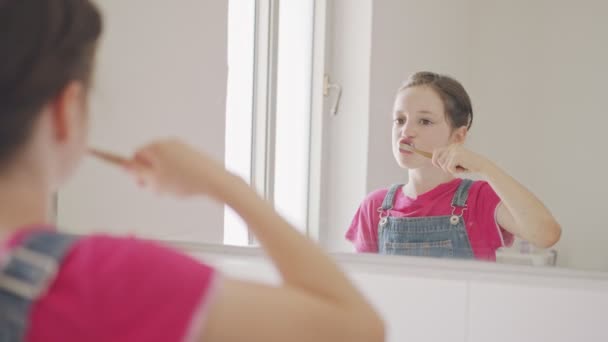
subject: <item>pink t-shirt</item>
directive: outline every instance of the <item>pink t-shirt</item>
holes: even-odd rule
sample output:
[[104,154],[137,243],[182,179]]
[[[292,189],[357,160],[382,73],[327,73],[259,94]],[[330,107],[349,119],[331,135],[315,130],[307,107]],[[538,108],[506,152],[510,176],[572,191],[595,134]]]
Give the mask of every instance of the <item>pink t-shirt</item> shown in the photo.
[[[475,181],[470,188],[467,202],[468,208],[463,215],[469,239],[475,258],[487,260],[495,260],[495,252],[498,247],[511,245],[513,241],[513,235],[500,227],[496,220],[496,210],[501,201],[489,184],[484,181]],[[390,215],[396,217],[422,217],[450,215],[452,211],[451,202],[462,180],[456,179],[440,185],[414,199],[405,195],[402,190],[397,191]],[[380,219],[377,209],[381,207],[384,199],[389,189],[379,189],[369,194],[360,205],[346,234],[346,238],[352,242],[358,252],[378,253],[378,224]]]
[[[26,340],[31,342],[40,341],[188,341],[200,337],[206,305],[209,301],[216,283],[216,273],[213,269],[186,256],[153,243],[133,238],[120,238],[98,235],[80,238],[67,254],[55,279],[44,296],[35,302],[32,306]],[[15,246],[26,235],[22,232],[9,239],[8,247]]]

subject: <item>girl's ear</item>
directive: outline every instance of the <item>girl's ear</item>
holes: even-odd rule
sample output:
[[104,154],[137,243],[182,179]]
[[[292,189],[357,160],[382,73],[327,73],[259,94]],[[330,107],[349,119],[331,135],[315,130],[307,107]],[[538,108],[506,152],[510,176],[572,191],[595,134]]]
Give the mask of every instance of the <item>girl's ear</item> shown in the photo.
[[451,136],[451,142],[461,144],[465,142],[468,132],[468,130],[466,126],[461,126],[461,127],[454,129]]
[[83,85],[79,82],[73,81],[66,86],[59,94],[51,104],[52,108],[54,132],[55,138],[58,141],[63,142],[69,139],[74,134],[73,130],[77,128],[76,122],[79,122],[80,117],[82,114],[83,101],[85,100],[86,92]]

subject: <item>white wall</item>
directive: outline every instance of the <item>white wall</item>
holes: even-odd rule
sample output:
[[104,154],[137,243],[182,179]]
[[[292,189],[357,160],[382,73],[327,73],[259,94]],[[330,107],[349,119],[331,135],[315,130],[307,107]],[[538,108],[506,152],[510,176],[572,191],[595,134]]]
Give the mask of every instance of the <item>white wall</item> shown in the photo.
[[[344,72],[370,78],[369,88],[363,90],[360,85],[344,82],[345,93],[352,93],[359,103],[369,98],[369,116],[367,125],[368,163],[365,175],[355,174],[349,180],[352,186],[366,185],[366,192],[406,179],[406,174],[396,166],[390,148],[390,115],[395,91],[409,74],[424,69],[450,74],[462,82],[472,96],[475,115],[468,146],[472,149],[489,157],[538,195],[558,218],[564,230],[559,249],[558,264],[567,267],[608,270],[608,251],[603,247],[608,235],[602,213],[608,186],[601,174],[603,149],[599,137],[608,122],[603,97],[608,71],[604,64],[608,56],[608,47],[605,43],[608,23],[604,18],[608,5],[603,1],[586,0],[581,2],[540,0],[534,1],[433,0],[429,1],[375,0],[369,16],[373,17],[371,26],[362,25],[342,36],[333,35],[337,48],[352,35],[366,41],[371,31],[371,61],[367,68],[351,68]],[[333,210],[338,213],[351,212],[332,219],[328,236],[341,238],[362,196],[356,200],[343,200],[343,208]],[[333,173],[338,174],[353,170],[355,164],[340,164],[328,159]],[[351,250],[344,242],[324,242],[333,250]],[[330,127],[345,130],[351,127]]]
[[[205,150],[218,159],[223,160],[227,63],[227,2],[187,0],[172,2],[157,0],[105,0],[97,2],[104,13],[106,27],[98,57],[95,86],[92,97],[91,120],[92,127],[91,138],[92,145],[127,155],[143,144],[157,137],[178,136]],[[58,218],[60,226],[69,231],[88,232],[95,231],[128,232],[161,238],[222,242],[223,207],[205,200],[183,202],[162,198],[138,190],[131,180],[122,173],[94,160],[87,160],[73,181],[59,193]]]
[[[328,68],[331,81],[345,86],[338,115],[334,117],[325,114],[323,138],[323,169],[321,193],[322,203],[320,210],[320,227],[319,240],[328,250],[341,250],[350,246],[344,241],[345,220],[351,220],[353,209],[365,194],[365,181],[367,158],[369,91],[370,87],[369,70],[371,54],[371,22],[372,0],[333,0],[328,2],[328,17],[333,18],[328,27]],[[332,91],[330,105],[332,105],[337,93]]]
[[[608,276],[599,274],[549,269],[532,272],[530,268],[467,262],[457,262],[449,263],[443,260],[372,255],[336,255],[335,257],[351,278],[383,316],[387,325],[387,342],[408,341],[428,342],[443,341],[476,342],[486,341],[501,342],[536,342],[540,341],[567,342],[578,340],[602,342],[608,340],[608,332],[604,327],[605,308],[608,304]],[[217,267],[224,273],[234,277],[267,283],[278,284],[280,279],[275,269],[261,254],[259,250],[229,249],[214,246],[195,253],[196,257]]]
[[[605,247],[608,235],[603,213],[606,207],[605,195],[608,191],[608,183],[602,171],[607,164],[601,156],[605,154],[601,138],[608,123],[607,108],[604,102],[608,69],[605,62],[608,58],[608,23],[604,15],[608,10],[608,3],[600,1],[510,1],[492,7],[482,0],[475,2],[475,47],[473,55],[473,80],[471,88],[478,112],[479,125],[473,128],[471,146],[494,159],[543,199],[563,226],[563,236],[558,246],[559,252],[558,261],[562,266],[579,268],[608,270],[608,251]],[[517,18],[517,25],[513,25],[513,17]]]

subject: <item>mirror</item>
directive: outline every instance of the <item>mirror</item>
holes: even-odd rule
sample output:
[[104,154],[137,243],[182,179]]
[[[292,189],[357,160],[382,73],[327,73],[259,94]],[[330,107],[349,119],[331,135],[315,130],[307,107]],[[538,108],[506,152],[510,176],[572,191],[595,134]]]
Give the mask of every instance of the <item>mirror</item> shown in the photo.
[[[391,140],[392,112],[397,90],[410,74],[424,70],[450,75],[463,84],[473,103],[474,119],[465,144],[466,149],[484,156],[539,197],[562,226],[561,240],[549,249],[537,249],[532,245],[517,238],[512,249],[498,251],[498,262],[557,266],[581,269],[608,270],[608,250],[603,246],[608,237],[603,213],[608,185],[603,176],[603,149],[600,137],[608,121],[603,100],[608,77],[606,40],[608,23],[603,16],[608,6],[598,1],[533,1],[372,1],[367,8],[344,2],[331,2],[329,14],[331,21],[328,48],[331,57],[327,71],[333,81],[343,87],[339,113],[334,117],[325,116],[323,188],[321,198],[321,239],[328,250],[346,252],[354,250],[344,235],[366,195],[395,183],[407,183],[408,171],[398,167],[392,152]],[[508,236],[492,225],[495,203],[480,196],[478,206],[485,206],[486,227],[477,218],[475,228],[482,247],[507,240]],[[392,240],[382,247],[416,248],[416,243],[423,243],[428,251],[436,248],[445,252],[447,242],[440,237],[427,243],[420,237],[405,241]],[[450,215],[449,202],[442,215]],[[326,100],[328,109],[333,101],[330,95]]]
[[[301,228],[308,226],[309,232],[329,253],[355,252],[345,235],[366,195],[396,183],[408,183],[408,171],[398,166],[392,151],[393,109],[397,90],[412,73],[425,70],[451,76],[463,85],[473,102],[473,124],[466,137],[465,148],[485,157],[536,195],[562,226],[561,240],[549,249],[537,249],[522,239],[514,239],[513,249],[499,249],[498,262],[608,271],[608,232],[603,215],[608,184],[602,176],[604,152],[600,138],[608,119],[603,101],[608,71],[604,61],[608,60],[606,4],[598,1],[503,1],[461,0],[403,1],[399,0],[351,1],[318,1],[313,8],[313,0],[299,3],[281,2],[282,15],[294,18],[280,23],[301,24],[302,29],[279,28],[279,84],[275,128],[277,141],[299,140],[299,147],[277,142],[275,157],[298,172],[276,166],[274,199],[277,208]],[[122,0],[98,1],[105,13],[106,32],[100,49],[96,85],[92,101],[92,144],[126,156],[143,143],[158,136],[178,135],[211,153],[255,183],[260,159],[251,156],[259,151],[249,144],[258,135],[251,132],[266,125],[253,119],[254,95],[264,88],[253,76],[258,58],[253,45],[261,33],[256,19],[255,0],[223,2],[188,2],[188,6],[169,6],[161,1],[151,1],[147,12]],[[84,233],[95,232],[130,233],[157,239],[201,243],[248,245],[252,240],[238,219],[219,205],[206,200],[184,203],[139,192],[127,177],[88,159],[79,174],[58,196],[58,223],[63,229]],[[510,237],[507,232],[489,226],[496,211],[496,204],[485,197],[478,203],[487,204],[483,231],[494,234],[481,237],[495,243],[484,259],[492,260],[495,249]],[[323,98],[321,78],[313,77],[306,58],[324,49],[322,57],[314,57],[314,68],[328,75],[328,95]],[[326,19],[324,29],[312,44],[313,23]],[[319,115],[309,102],[324,101],[325,111]],[[447,239],[435,241],[399,241],[445,246]],[[325,17],[313,15],[321,4],[327,5]],[[296,60],[280,52],[281,46],[303,59]],[[485,178],[481,174],[466,174],[475,181]],[[280,76],[285,70],[300,72],[294,76]],[[236,66],[229,56],[242,57]],[[341,90],[340,103],[336,105],[337,89]],[[452,207],[440,215],[451,217]],[[293,163],[290,156],[305,156]],[[307,151],[313,166],[307,168]],[[236,152],[228,161],[227,151]],[[230,137],[241,137],[245,144]],[[285,203],[294,198],[294,206]]]

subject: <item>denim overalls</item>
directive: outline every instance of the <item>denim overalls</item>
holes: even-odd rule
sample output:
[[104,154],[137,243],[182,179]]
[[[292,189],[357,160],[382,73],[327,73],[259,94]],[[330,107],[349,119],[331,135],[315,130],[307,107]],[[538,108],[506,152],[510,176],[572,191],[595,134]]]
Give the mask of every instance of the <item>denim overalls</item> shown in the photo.
[[382,206],[378,210],[380,217],[378,228],[378,244],[379,254],[403,255],[446,258],[460,258],[469,259],[473,258],[473,254],[462,213],[467,209],[466,201],[473,181],[464,179],[460,184],[452,200],[452,210],[451,215],[426,217],[392,217],[389,213],[393,206],[396,193],[402,189],[402,184],[397,184],[392,186],[385,197]]
[[0,342],[15,342],[24,340],[27,331],[30,306],[35,300],[44,295],[47,288],[54,279],[59,268],[63,257],[76,239],[71,236],[54,232],[36,232],[28,236],[22,243],[7,254],[0,265]]

